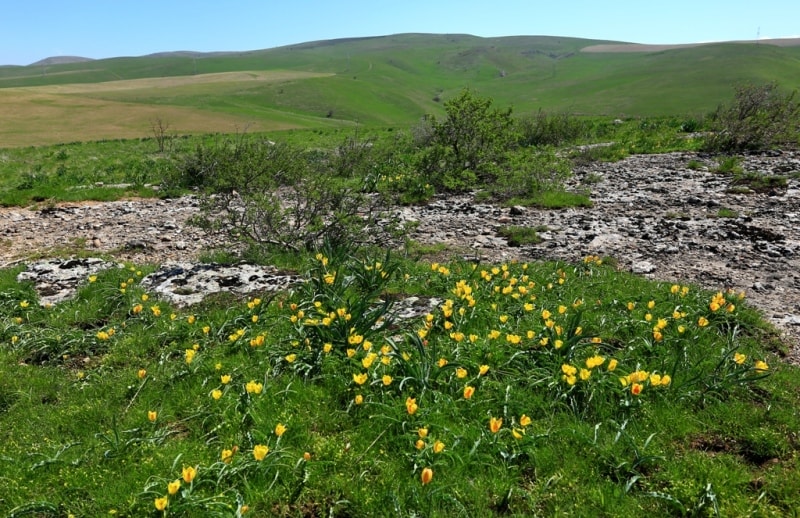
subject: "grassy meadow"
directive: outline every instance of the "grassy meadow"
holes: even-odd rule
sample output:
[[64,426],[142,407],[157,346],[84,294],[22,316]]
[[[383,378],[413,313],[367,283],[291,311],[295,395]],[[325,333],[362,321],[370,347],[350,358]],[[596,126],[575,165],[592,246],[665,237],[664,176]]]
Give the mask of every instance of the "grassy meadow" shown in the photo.
[[[23,262],[0,270],[0,515],[13,517],[180,516],[630,516],[790,516],[799,514],[800,370],[782,361],[786,347],[743,293],[652,281],[617,270],[614,258],[586,257],[582,262],[468,262],[455,250],[407,241],[393,250],[343,241],[293,249],[251,248],[243,255],[209,249],[206,260],[272,263],[304,280],[281,292],[214,296],[192,308],[177,308],[140,284],[156,264],[124,264],[81,279],[76,296],[56,305],[42,305],[32,284],[15,281]],[[551,208],[591,205],[590,192],[566,192],[559,184],[576,161],[615,160],[629,154],[701,149],[704,114],[731,97],[731,83],[753,79],[798,84],[800,49],[726,43],[645,54],[582,54],[581,47],[602,42],[564,38],[525,37],[484,39],[460,35],[400,35],[306,44],[238,54],[125,58],[54,66],[0,68],[0,206],[42,208],[64,201],[196,193],[207,201],[235,191],[263,215],[277,216],[268,188],[296,176],[312,195],[403,191],[421,203],[448,184],[475,190],[480,198]],[[513,151],[500,138],[476,175],[435,136],[447,133],[447,124],[420,125],[423,114],[482,105],[466,95],[459,106],[447,102],[466,86],[493,97],[500,111],[487,110],[473,125],[485,137],[514,137]],[[506,238],[535,244],[537,229],[506,227]],[[544,108],[559,116],[520,121],[503,116],[508,105],[518,117]],[[400,318],[398,308],[410,305],[414,313]]]
[[533,113],[540,109],[606,117],[702,116],[732,97],[734,84],[775,81],[790,90],[800,83],[800,47],[780,47],[763,44],[725,43],[647,53],[597,53],[580,51],[602,41],[549,37],[480,38],[464,35],[403,35],[317,42],[244,53],[129,57],[48,66],[0,67],[0,99],[5,115],[0,122],[0,148],[77,141],[148,136],[152,119],[159,118],[170,123],[172,130],[182,135],[200,131],[230,133],[247,127],[255,131],[354,125],[407,127],[428,113],[441,114],[442,102],[467,87],[495,99],[500,105],[513,107],[517,114]]
[[[236,300],[224,297],[187,310],[176,309],[138,286],[151,266],[114,269],[85,279],[75,300],[41,308],[31,287],[13,281],[18,268],[2,272],[2,350],[0,510],[12,516],[148,516],[215,516],[536,515],[619,516],[650,511],[668,515],[781,516],[796,512],[798,370],[779,362],[776,343],[741,293],[707,293],[688,286],[656,283],[618,272],[593,256],[576,265],[553,263],[432,263],[388,255],[356,257],[336,252],[309,257],[295,266],[309,281],[291,292]],[[409,320],[392,319],[385,302],[413,295],[433,298],[428,310]]]

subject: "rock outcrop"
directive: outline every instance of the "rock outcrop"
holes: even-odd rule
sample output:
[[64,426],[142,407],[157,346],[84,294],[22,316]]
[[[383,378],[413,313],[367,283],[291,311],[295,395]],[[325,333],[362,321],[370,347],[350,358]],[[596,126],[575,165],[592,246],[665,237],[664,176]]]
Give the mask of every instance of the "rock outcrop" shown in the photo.
[[[785,332],[792,347],[791,360],[800,364],[800,152],[778,152],[742,157],[743,170],[785,177],[786,185],[758,186],[757,192],[743,185],[733,185],[732,175],[715,172],[716,158],[692,153],[632,156],[616,163],[593,163],[577,168],[569,189],[590,191],[594,207],[547,210],[476,203],[471,195],[438,197],[426,205],[400,208],[402,218],[419,224],[411,237],[424,244],[443,243],[463,254],[486,261],[554,259],[576,261],[587,255],[612,256],[622,267],[657,280],[694,283],[712,290],[728,288],[747,291],[749,302],[763,310],[765,317]],[[199,210],[199,202],[193,196],[169,200],[134,200],[105,203],[64,204],[38,210],[0,209],[0,266],[14,264],[34,252],[47,255],[47,250],[87,249],[112,255],[117,261],[160,264],[195,261],[205,249],[231,247],[219,236],[210,236],[187,223]],[[509,224],[540,228],[541,244],[513,247],[497,232]],[[176,287],[182,282],[165,276],[163,282]],[[185,272],[193,266],[181,266]]]

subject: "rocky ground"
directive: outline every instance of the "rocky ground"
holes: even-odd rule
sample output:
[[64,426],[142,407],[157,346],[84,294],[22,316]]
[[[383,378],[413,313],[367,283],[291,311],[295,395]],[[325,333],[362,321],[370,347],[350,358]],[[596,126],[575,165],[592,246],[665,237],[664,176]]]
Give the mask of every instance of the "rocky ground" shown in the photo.
[[[732,186],[732,176],[711,171],[718,164],[713,157],[684,153],[633,156],[617,163],[595,163],[577,168],[571,189],[590,189],[594,207],[550,211],[531,208],[506,208],[474,202],[470,195],[439,198],[425,206],[402,208],[404,218],[418,222],[413,238],[422,243],[441,243],[488,260],[579,259],[589,254],[614,257],[620,266],[654,279],[694,283],[710,289],[732,288],[746,291],[750,302],[783,332],[791,348],[790,361],[800,364],[800,178],[800,152],[777,152],[743,158],[743,170],[789,177],[788,187],[750,193],[741,186]],[[166,200],[135,200],[106,203],[67,204],[37,209],[0,209],[0,268],[29,258],[86,249],[113,255],[121,260],[155,263],[195,260],[206,249],[226,246],[219,236],[208,236],[187,223],[187,219],[198,212],[200,206],[194,197]],[[541,244],[514,248],[498,235],[499,228],[510,225],[544,227]],[[700,168],[688,168],[690,161],[701,164]]]

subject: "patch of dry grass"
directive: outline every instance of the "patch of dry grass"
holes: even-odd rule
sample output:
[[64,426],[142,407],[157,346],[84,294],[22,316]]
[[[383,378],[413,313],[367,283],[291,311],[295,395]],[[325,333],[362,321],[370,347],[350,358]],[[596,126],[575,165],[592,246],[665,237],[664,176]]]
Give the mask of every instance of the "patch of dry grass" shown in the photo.
[[52,85],[28,88],[40,92],[59,94],[77,94],[166,88],[213,83],[279,82],[320,77],[328,77],[335,74],[284,70],[273,70],[269,71],[244,71],[204,74],[185,76],[146,78],[95,83],[87,83],[60,85]]
[[144,92],[162,89],[196,88],[202,85],[210,87],[219,84],[286,81],[328,75],[288,71],[261,71],[257,72],[237,72],[178,77],[139,79],[87,84],[56,85],[37,87],[0,89],[0,148],[47,145],[68,142],[123,138],[138,138],[152,136],[152,121],[160,119],[169,123],[170,131],[180,134],[242,131],[243,127],[251,131],[273,131],[303,127],[300,121],[292,121],[290,116],[277,117],[273,120],[256,119],[197,108],[147,104],[97,98],[98,94],[112,94],[116,92]]

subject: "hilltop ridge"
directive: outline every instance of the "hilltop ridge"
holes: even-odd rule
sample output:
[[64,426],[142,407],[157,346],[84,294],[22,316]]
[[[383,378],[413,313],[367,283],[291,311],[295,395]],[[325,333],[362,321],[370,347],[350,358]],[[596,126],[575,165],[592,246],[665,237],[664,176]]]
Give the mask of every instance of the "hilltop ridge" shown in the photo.
[[[586,42],[586,46],[578,49],[582,52],[601,52],[605,53],[628,52],[657,52],[677,49],[698,47],[723,43],[757,44],[784,47],[800,47],[800,38],[774,38],[754,40],[737,40],[717,42],[703,42],[676,44],[646,44],[634,42],[612,41],[602,41],[571,37],[524,35],[515,35],[484,38],[467,34],[400,33],[398,34],[316,40],[254,50],[218,51],[195,51],[191,50],[163,51],[137,56],[118,56],[102,59],[116,59],[124,57],[159,58],[188,57],[198,59],[226,56],[240,56],[249,54],[267,52],[280,49],[308,49],[335,46],[359,42],[374,41],[399,37],[421,37],[426,38],[435,37],[464,39],[473,38],[488,40],[507,40],[517,38],[536,38],[563,41]],[[98,59],[78,56],[50,56],[25,66],[59,65],[94,61]]]
[[92,58],[77,56],[51,56],[35,62],[27,66],[30,67],[42,66],[59,65],[96,61]]
[[350,127],[355,124],[394,127],[416,124],[425,115],[443,113],[443,103],[466,88],[493,99],[497,107],[512,107],[516,115],[544,111],[617,118],[681,115],[699,119],[732,97],[736,84],[774,82],[789,91],[798,88],[800,78],[800,39],[694,45],[650,46],[615,41],[545,36],[515,36],[486,38],[463,34],[407,34],[314,41],[269,49],[234,52],[173,51],[142,56],[100,59],[22,67],[0,67],[0,107],[5,112],[0,128],[0,147],[92,139],[141,137],[150,133],[152,118],[168,120],[175,132],[230,132],[247,126],[251,131],[271,131],[297,128]]

